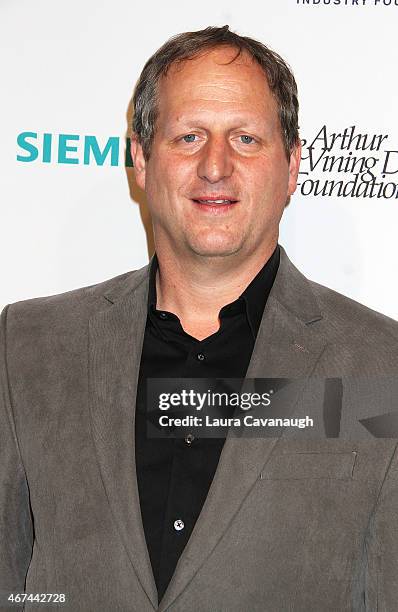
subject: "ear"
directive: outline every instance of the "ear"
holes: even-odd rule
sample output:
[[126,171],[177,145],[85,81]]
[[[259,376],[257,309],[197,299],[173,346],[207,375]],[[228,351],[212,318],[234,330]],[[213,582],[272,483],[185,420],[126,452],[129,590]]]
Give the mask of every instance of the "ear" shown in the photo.
[[131,143],[130,147],[136,181],[139,187],[143,190],[145,190],[145,172],[146,164],[141,144],[139,142],[138,137],[134,132],[131,138]]
[[297,181],[299,169],[301,158],[302,147],[301,146],[301,142],[299,142],[292,151],[290,156],[289,167],[288,195],[291,196],[295,192],[297,185]]

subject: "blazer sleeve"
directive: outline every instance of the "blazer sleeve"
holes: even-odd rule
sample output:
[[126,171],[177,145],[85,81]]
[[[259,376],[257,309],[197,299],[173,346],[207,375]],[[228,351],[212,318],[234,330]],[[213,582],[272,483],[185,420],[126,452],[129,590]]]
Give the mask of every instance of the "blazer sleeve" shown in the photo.
[[13,415],[13,409],[8,381],[7,364],[7,340],[6,325],[9,306],[6,306],[1,314],[0,339],[0,598],[0,610],[10,605],[7,599],[7,593],[24,593],[25,581],[32,553],[33,539],[33,526],[30,505],[28,484],[18,444]]
[[374,512],[369,525],[368,539],[366,545],[367,567],[364,598],[366,612],[373,612],[377,609],[381,612],[396,612],[398,608],[398,476],[398,444],[397,444],[384,479]]

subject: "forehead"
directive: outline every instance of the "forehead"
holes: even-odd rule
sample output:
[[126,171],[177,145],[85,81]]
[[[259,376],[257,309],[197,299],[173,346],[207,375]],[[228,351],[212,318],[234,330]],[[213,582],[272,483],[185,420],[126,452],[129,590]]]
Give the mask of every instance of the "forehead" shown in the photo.
[[171,65],[166,76],[161,78],[158,90],[158,105],[159,115],[177,110],[188,110],[195,109],[204,112],[211,109],[223,112],[234,109],[241,111],[263,112],[271,107],[275,111],[276,103],[268,85],[266,74],[254,58],[245,51],[238,54],[238,49],[224,46],[208,50],[195,57],[177,62]]

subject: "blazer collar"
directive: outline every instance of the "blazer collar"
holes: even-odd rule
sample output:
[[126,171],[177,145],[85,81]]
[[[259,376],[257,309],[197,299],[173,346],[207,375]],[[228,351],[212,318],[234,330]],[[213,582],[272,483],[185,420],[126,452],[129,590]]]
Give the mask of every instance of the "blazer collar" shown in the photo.
[[89,401],[94,445],[105,494],[109,503],[115,526],[137,578],[137,588],[141,588],[150,608],[157,609],[157,594],[142,524],[136,475],[134,433],[135,407],[137,386],[146,319],[147,281],[147,266],[141,270],[119,277],[110,282],[104,295],[107,305],[89,319]]

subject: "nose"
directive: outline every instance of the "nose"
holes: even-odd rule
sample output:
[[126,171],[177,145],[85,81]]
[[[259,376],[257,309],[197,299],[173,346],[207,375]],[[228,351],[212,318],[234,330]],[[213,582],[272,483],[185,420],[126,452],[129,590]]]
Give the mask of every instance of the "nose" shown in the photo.
[[197,168],[198,176],[210,183],[216,183],[231,176],[233,171],[233,165],[232,152],[229,143],[222,137],[212,137],[202,149],[199,163]]

